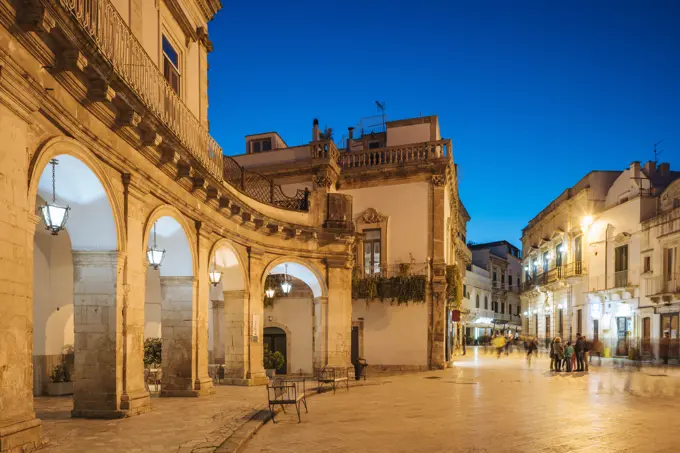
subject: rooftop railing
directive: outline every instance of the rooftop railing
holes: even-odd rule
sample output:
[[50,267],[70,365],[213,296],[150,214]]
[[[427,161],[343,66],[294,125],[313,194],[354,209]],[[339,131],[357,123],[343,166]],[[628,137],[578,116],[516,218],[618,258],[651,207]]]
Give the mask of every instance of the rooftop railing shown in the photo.
[[339,166],[343,169],[366,168],[383,166],[388,165],[402,165],[412,163],[426,162],[446,158],[452,156],[452,145],[450,140],[440,140],[416,144],[402,145],[376,149],[367,149],[360,151],[349,151],[340,153],[339,162]]

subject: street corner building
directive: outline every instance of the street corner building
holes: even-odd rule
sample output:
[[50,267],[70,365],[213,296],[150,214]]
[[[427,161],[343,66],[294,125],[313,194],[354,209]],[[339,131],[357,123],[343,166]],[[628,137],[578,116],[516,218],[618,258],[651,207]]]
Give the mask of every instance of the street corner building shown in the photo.
[[[461,302],[463,270],[472,260],[464,240],[467,216],[458,197],[457,174],[450,140],[441,139],[437,116],[360,125],[356,138],[350,129],[340,148],[315,122],[312,142],[290,149],[276,133],[247,137],[247,154],[230,158],[208,132],[207,57],[212,48],[207,25],[221,7],[220,0],[1,0],[0,5],[0,184],[0,198],[5,211],[0,223],[0,452],[26,452],[41,446],[41,421],[34,416],[34,395],[73,394],[72,417],[113,418],[133,416],[151,410],[150,390],[164,397],[210,397],[216,372],[229,384],[256,385],[268,382],[262,358],[270,351],[282,352],[286,360],[278,372],[308,374],[327,366],[347,367],[363,358],[378,371],[403,371],[445,367],[455,346],[451,334]],[[154,339],[160,347],[160,358],[146,360],[145,343]]]
[[636,161],[623,171],[592,171],[554,200],[531,220],[523,231],[523,277],[521,299],[524,331],[537,337],[547,345],[556,335],[574,341],[578,333],[602,344],[601,352],[604,356],[651,360],[659,358],[659,340],[668,332],[675,346],[670,352],[677,358],[678,323],[677,274],[677,249],[680,239],[680,224],[676,220],[680,206],[680,172],[671,171],[669,164],[650,161],[643,165]]

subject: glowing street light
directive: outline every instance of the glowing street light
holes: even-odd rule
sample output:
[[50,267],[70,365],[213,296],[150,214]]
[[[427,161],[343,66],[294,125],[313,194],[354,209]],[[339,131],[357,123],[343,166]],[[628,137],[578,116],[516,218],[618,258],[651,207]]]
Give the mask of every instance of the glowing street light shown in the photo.
[[164,259],[166,252],[164,249],[162,250],[157,247],[156,238],[156,223],[154,223],[153,228],[153,247],[149,247],[147,250],[147,258],[151,266],[156,270],[160,267]]
[[70,208],[69,206],[61,207],[56,204],[56,165],[58,165],[58,159],[53,159],[49,162],[52,166],[52,186],[53,192],[52,203],[46,202],[44,206],[41,209],[42,216],[46,229],[50,231],[52,235],[56,235],[64,228],[67,221]]
[[288,275],[287,272],[287,263],[285,266],[285,274],[283,280],[281,284],[281,289],[283,293],[287,296],[290,292],[292,290],[292,286],[291,279]]
[[591,215],[587,215],[582,218],[581,224],[581,228],[583,232],[587,231],[589,227],[593,224],[594,220],[592,216]]
[[220,282],[222,277],[222,272],[217,271],[216,258],[216,254],[215,256],[213,265],[211,273],[210,271],[209,273],[209,277],[210,281],[213,286],[217,286]]

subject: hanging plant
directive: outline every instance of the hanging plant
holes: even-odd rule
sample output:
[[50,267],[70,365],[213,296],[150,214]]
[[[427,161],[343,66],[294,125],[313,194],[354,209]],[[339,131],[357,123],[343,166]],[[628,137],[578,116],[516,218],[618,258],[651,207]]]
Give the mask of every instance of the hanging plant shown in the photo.
[[462,276],[456,264],[446,267],[446,277],[447,287],[446,291],[447,301],[447,309],[460,310],[462,304],[463,294],[463,285]]
[[425,275],[410,275],[411,269],[411,265],[407,263],[401,263],[398,268],[398,275],[393,277],[383,277],[379,275],[361,275],[361,269],[354,269],[352,281],[352,299],[363,299],[367,301],[378,299],[382,302],[389,301],[393,304],[402,305],[411,303],[425,303],[425,296],[427,279]]

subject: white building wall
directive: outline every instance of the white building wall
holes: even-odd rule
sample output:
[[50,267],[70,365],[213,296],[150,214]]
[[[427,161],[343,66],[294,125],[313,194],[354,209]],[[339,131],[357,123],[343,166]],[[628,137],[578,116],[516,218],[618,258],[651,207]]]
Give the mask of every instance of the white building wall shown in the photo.
[[387,130],[387,147],[393,146],[410,144],[423,143],[429,141],[431,136],[430,130],[430,123],[426,123],[422,124],[394,127],[389,127]]
[[298,373],[313,374],[313,299],[309,297],[305,298],[289,296],[275,299],[272,307],[265,308],[264,317],[264,327],[278,327],[283,329],[287,336],[287,359],[290,363],[286,366],[289,373]]

